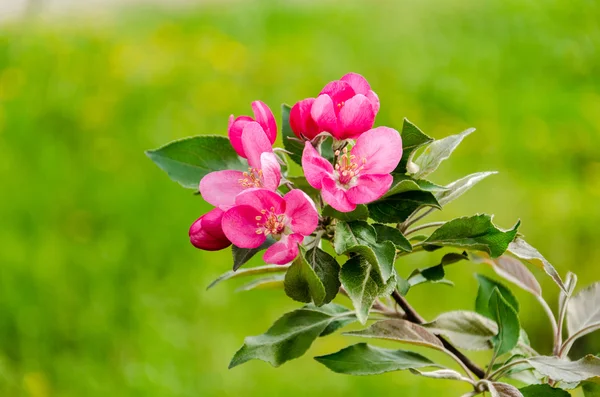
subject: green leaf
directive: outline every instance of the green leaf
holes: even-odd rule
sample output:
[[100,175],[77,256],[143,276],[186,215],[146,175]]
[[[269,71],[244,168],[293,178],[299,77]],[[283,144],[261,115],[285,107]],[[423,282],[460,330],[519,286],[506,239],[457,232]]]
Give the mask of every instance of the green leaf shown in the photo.
[[304,259],[300,254],[294,261],[285,276],[284,288],[287,295],[294,300],[306,303],[314,302],[315,306],[322,306],[325,300],[325,287],[311,266]]
[[233,267],[233,271],[237,271],[239,268],[245,264],[253,257],[259,252],[268,248],[276,242],[273,238],[269,237],[265,241],[260,247],[251,249],[242,248],[232,245]]
[[286,314],[276,321],[267,332],[261,335],[248,337],[244,340],[244,345],[235,354],[229,366],[230,369],[253,359],[257,359],[267,362],[276,367],[288,361],[302,356],[308,349],[316,338],[323,334],[333,322],[342,318],[351,318],[354,314],[340,305],[330,304],[319,308],[309,305]]
[[444,160],[448,159],[457,146],[461,143],[464,138],[476,130],[474,128],[470,128],[456,135],[449,136],[432,142],[414,162],[418,167],[418,171],[413,176],[418,179],[426,176],[435,171]]
[[565,286],[560,276],[554,267],[533,247],[520,237],[517,237],[508,247],[508,251],[522,259],[545,271],[563,291],[566,291]]
[[489,176],[498,173],[494,171],[492,172],[480,172],[472,174],[453,182],[446,186],[446,190],[437,192],[435,195],[440,205],[443,206],[453,201],[468,191],[476,184]]
[[374,266],[374,270],[379,274],[382,283],[387,282],[393,273],[396,250],[394,245],[391,241],[377,242],[377,234],[374,227],[363,221],[355,221],[350,223],[337,221],[334,239],[334,246],[335,252],[339,255],[351,253],[356,253],[362,255]]
[[328,205],[323,208],[322,215],[334,218],[345,222],[349,222],[359,220],[367,220],[369,216],[369,212],[367,206],[363,204],[359,204],[354,211],[348,212],[341,212],[336,210]]
[[248,291],[258,289],[262,290],[265,289],[278,289],[284,287],[284,281],[285,275],[280,274],[276,274],[258,278],[236,289],[236,292]]
[[555,357],[540,356],[527,359],[528,363],[536,370],[542,374],[556,381],[571,383],[584,381],[600,377],[600,358],[590,355],[588,355],[577,361],[569,361],[566,359],[562,359]]
[[385,349],[369,345],[365,343],[360,343],[348,347],[329,355],[315,357],[316,360],[331,370],[337,373],[352,375],[374,375],[394,371],[436,366],[432,361],[421,355],[410,351]]
[[401,160],[393,173],[398,173],[402,174],[407,172],[407,164],[414,154],[417,149],[422,146],[433,141],[434,139],[425,134],[417,127],[408,120],[405,117],[401,133],[403,148],[403,154]]
[[312,198],[319,197],[320,195],[320,191],[312,187],[308,182],[304,176],[290,176],[285,178],[293,184],[295,188],[303,190],[304,192]]
[[146,155],[174,181],[186,188],[198,190],[200,180],[208,173],[221,170],[246,170],[248,166],[239,157],[226,137],[208,135],[204,136],[196,136],[171,142],[157,149],[146,151]]
[[408,281],[411,286],[413,286],[427,282],[441,282],[452,283],[444,279],[445,275],[445,271],[444,267],[462,260],[467,260],[469,259],[465,251],[461,254],[455,253],[449,253],[443,256],[441,263],[435,266],[424,269],[423,270],[417,269],[409,276]]
[[503,254],[509,245],[515,238],[520,221],[510,230],[504,231],[498,228],[493,224],[491,216],[483,214],[469,217],[457,218],[446,223],[434,231],[428,239],[423,243],[425,249],[431,251],[443,246],[448,246],[472,249],[486,252],[495,258]]
[[[547,384],[541,384],[537,385],[533,385],[525,387],[520,389],[521,394],[525,397],[570,397],[571,395],[566,391],[560,389],[556,389]],[[592,397],[587,395],[586,395],[586,397]]]
[[393,243],[397,249],[406,252],[412,252],[412,246],[403,234],[396,228],[381,224],[372,224],[371,226],[375,229],[377,236],[377,242],[381,243],[385,241],[389,241]]
[[[584,382],[583,384],[582,382],[582,387],[583,393],[585,397],[600,397],[600,385],[596,383],[590,382]],[[556,396],[550,395],[548,396],[551,397],[561,397],[564,395],[556,394]],[[567,397],[569,396],[568,393],[563,391],[565,393],[564,396]],[[532,396],[525,396],[527,397],[531,397]],[[532,397],[537,397],[538,396],[534,396]]]
[[433,334],[423,327],[405,320],[397,319],[393,319],[376,322],[364,330],[348,332],[344,333],[344,335],[390,340],[414,345],[428,347],[441,351],[445,350],[442,342]]
[[433,321],[422,325],[427,329],[435,334],[442,335],[449,339],[452,344],[459,348],[469,350],[486,350],[492,348],[492,339],[498,332],[498,328],[495,322],[474,312],[466,311],[452,311],[440,315]]
[[236,271],[229,271],[221,275],[207,286],[207,290],[213,287],[221,282],[234,278],[242,277],[251,276],[269,273],[281,273],[286,272],[289,266],[275,265],[265,265],[267,266],[262,266],[244,269]]
[[498,333],[492,340],[495,347],[496,356],[499,356],[510,351],[518,344],[520,333],[520,325],[516,310],[504,299],[497,287],[494,289],[489,301],[489,310],[493,315],[498,326]]
[[597,282],[582,290],[572,297],[568,303],[567,316],[567,327],[570,337],[573,341],[583,336],[600,329],[600,282]]
[[410,191],[425,191],[435,193],[439,193],[447,190],[447,188],[433,183],[427,180],[423,180],[415,179],[409,176],[402,174],[393,174],[393,182],[390,188],[384,197],[388,197],[393,195]]
[[377,222],[386,223],[399,223],[403,222],[415,211],[423,207],[428,206],[440,209],[441,208],[435,197],[431,192],[421,191],[409,191],[383,198],[368,205],[371,218]]
[[297,164],[302,165],[302,154],[304,147],[304,142],[297,138],[297,137],[292,130],[290,125],[289,118],[291,107],[286,104],[282,104],[282,120],[281,124],[282,132],[282,138],[284,147],[288,152],[289,157]]
[[379,273],[371,262],[361,255],[357,255],[348,260],[342,267],[340,274],[340,279],[343,286],[347,292],[355,308],[358,319],[362,324],[366,323],[371,308],[374,302],[378,297],[391,294],[396,285],[395,277],[390,277],[387,282],[383,282]]
[[489,309],[489,301],[495,288],[497,288],[503,297],[514,310],[518,313],[520,309],[517,299],[515,297],[509,289],[501,283],[480,274],[476,274],[476,276],[479,286],[476,302],[476,311],[480,314],[492,319],[495,319],[495,314]]

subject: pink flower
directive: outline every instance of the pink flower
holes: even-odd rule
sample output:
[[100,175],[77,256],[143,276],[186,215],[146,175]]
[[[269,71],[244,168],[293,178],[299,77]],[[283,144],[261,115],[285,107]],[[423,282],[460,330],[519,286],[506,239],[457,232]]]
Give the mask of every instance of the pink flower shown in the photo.
[[281,179],[280,166],[276,156],[273,152],[270,142],[262,127],[256,122],[252,121],[245,124],[241,137],[242,148],[248,159],[249,167],[248,171],[226,170],[209,173],[200,181],[199,190],[205,201],[224,210],[231,208],[235,203],[235,197],[244,190],[251,188],[265,188],[272,191],[277,190]]
[[376,200],[383,196],[389,189],[393,179],[390,174],[397,166],[402,156],[402,139],[396,130],[386,127],[377,127],[362,134],[357,140],[353,148],[349,151],[345,147],[341,154],[338,150],[336,156],[337,161],[335,167],[318,153],[310,142],[306,142],[302,160],[302,164],[305,176],[310,185],[321,190],[323,200],[337,210],[343,212],[349,212],[354,210],[357,204],[365,204]]
[[214,209],[203,215],[192,224],[189,230],[189,235],[191,243],[196,247],[200,249],[211,251],[221,250],[231,245],[231,243],[224,234],[221,225],[221,223],[224,212],[218,208],[214,208]]
[[293,261],[299,252],[298,245],[304,237],[311,234],[316,228],[318,224],[318,215],[314,203],[305,193],[297,189],[291,191],[283,197],[269,190],[263,189],[252,189],[238,195],[235,200],[235,206],[224,213],[222,224],[224,233],[232,243],[241,248],[256,248],[262,245],[268,236],[272,236],[278,241],[267,249],[263,257],[264,261],[271,264],[285,264]]
[[255,121],[260,125],[266,134],[271,145],[275,142],[277,134],[277,128],[275,119],[269,107],[261,101],[255,101],[251,104],[255,118],[254,120],[249,116],[238,116],[235,120],[232,114],[229,119],[228,134],[231,144],[236,152],[243,158],[247,158],[242,139],[242,134],[245,127],[248,123]]
[[299,137],[303,135],[309,139],[313,139],[319,132],[328,132],[337,140],[354,139],[372,127],[380,106],[378,97],[371,89],[369,84],[364,77],[355,73],[345,74],[340,80],[333,81],[327,84],[316,99],[309,98],[299,102],[292,109],[290,113],[290,125],[295,134]]

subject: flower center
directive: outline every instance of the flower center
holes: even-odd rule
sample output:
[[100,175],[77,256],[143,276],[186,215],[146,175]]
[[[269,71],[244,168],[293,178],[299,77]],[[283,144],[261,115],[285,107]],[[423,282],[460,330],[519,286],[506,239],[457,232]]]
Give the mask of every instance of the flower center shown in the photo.
[[264,234],[265,236],[272,235],[277,235],[282,233],[286,226],[286,218],[285,214],[277,214],[273,211],[276,209],[272,206],[270,210],[261,210],[262,215],[256,216],[257,223],[256,224],[257,228],[256,230],[256,234]]
[[357,177],[359,173],[364,167],[366,163],[366,159],[364,157],[360,162],[361,166],[357,162],[356,156],[349,153],[347,148],[344,148],[341,152],[338,149],[335,153],[337,160],[335,167],[336,172],[337,170],[338,182],[343,186],[347,187],[353,182],[355,177]]
[[263,171],[259,169],[253,168],[249,168],[248,171],[243,173],[243,178],[238,179],[238,183],[245,188],[258,188],[263,187]]

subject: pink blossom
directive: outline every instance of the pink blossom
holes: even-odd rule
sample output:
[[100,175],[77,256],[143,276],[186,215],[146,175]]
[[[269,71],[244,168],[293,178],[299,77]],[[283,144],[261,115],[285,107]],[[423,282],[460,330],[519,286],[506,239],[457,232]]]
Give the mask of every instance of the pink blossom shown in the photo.
[[236,119],[232,114],[229,119],[228,134],[231,144],[236,152],[242,157],[247,158],[242,139],[242,134],[245,127],[248,123],[255,121],[261,126],[269,140],[271,145],[275,142],[277,134],[277,125],[273,114],[268,106],[263,101],[255,101],[251,104],[255,118],[254,120],[249,116],[238,116]]
[[235,200],[235,206],[225,212],[222,222],[223,230],[228,239],[237,246],[243,248],[256,248],[262,245],[269,235],[278,241],[268,248],[263,256],[264,262],[272,264],[285,264],[293,261],[299,252],[298,244],[315,230],[318,224],[318,215],[314,203],[305,193],[297,189],[291,191],[282,197],[276,193],[266,189],[251,189],[238,195]]
[[327,84],[316,99],[309,98],[299,102],[293,107],[290,113],[290,125],[295,134],[300,138],[305,137],[311,140],[318,134],[322,132],[328,132],[335,138],[339,140],[350,139],[356,139],[359,135],[373,127],[374,121],[380,106],[378,96],[372,91],[368,82],[363,76],[355,73],[348,73],[339,80],[333,81]]
[[280,166],[276,156],[273,152],[270,142],[262,127],[256,122],[252,121],[245,124],[241,137],[242,147],[248,159],[249,167],[248,171],[227,170],[212,172],[203,177],[199,186],[200,192],[205,201],[224,210],[231,208],[235,203],[235,197],[244,190],[251,188],[263,188],[273,191],[277,190],[281,179]]
[[191,226],[189,230],[189,235],[191,243],[196,247],[200,249],[211,251],[221,250],[231,245],[231,243],[224,234],[221,225],[221,223],[224,212],[218,208],[213,209],[196,220]]
[[349,151],[345,147],[342,152],[337,151],[335,167],[318,153],[310,142],[306,142],[302,160],[302,164],[305,176],[310,185],[320,190],[324,201],[337,210],[343,212],[349,212],[354,210],[357,204],[365,204],[381,198],[389,189],[393,179],[390,174],[397,166],[402,156],[402,141],[398,132],[392,128],[384,127],[378,127],[361,134],[353,148]]

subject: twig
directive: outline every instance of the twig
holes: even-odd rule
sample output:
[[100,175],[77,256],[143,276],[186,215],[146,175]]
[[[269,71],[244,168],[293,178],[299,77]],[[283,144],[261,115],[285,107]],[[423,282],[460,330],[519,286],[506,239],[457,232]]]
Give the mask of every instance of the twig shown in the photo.
[[433,223],[429,223],[417,226],[411,229],[407,230],[403,235],[407,236],[420,230],[421,230],[433,227],[438,227],[443,225],[447,222],[431,222]]
[[[476,376],[482,380],[485,376],[485,371],[472,361],[440,335],[436,335],[438,339],[442,342],[444,348],[457,357],[464,365],[467,368]],[[405,313],[405,319],[416,324],[421,324],[425,323],[424,318],[419,315],[416,311],[396,289],[392,294],[392,297],[397,304],[402,308]]]
[[433,208],[430,208],[422,214],[415,217],[410,217],[403,223],[399,225],[399,229],[403,232],[410,226],[415,223],[422,219],[428,215],[436,209],[432,207]]

